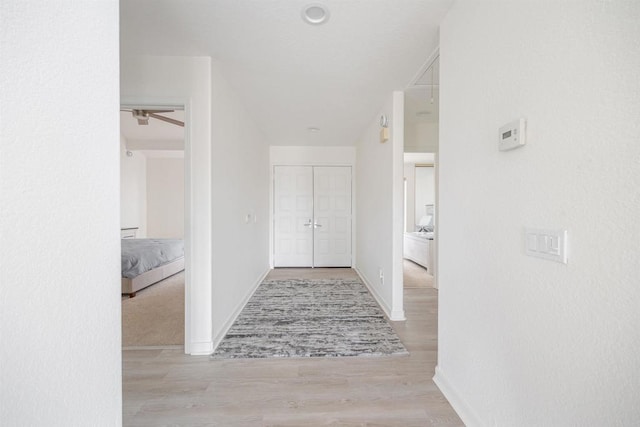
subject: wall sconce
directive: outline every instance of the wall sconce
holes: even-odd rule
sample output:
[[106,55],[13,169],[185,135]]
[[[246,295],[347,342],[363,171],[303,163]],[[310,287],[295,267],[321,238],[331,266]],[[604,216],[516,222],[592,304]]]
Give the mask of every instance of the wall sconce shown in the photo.
[[388,119],[386,115],[382,114],[380,117],[380,124],[381,128],[380,133],[380,143],[385,143],[389,138]]

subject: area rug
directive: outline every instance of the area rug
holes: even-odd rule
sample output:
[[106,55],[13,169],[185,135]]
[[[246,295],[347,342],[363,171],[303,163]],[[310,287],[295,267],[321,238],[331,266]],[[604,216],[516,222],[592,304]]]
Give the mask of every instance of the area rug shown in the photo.
[[365,286],[355,279],[323,279],[289,280],[266,280],[258,288],[211,357],[215,359],[238,358],[318,357],[373,356],[408,354],[404,346],[385,318],[383,313]]

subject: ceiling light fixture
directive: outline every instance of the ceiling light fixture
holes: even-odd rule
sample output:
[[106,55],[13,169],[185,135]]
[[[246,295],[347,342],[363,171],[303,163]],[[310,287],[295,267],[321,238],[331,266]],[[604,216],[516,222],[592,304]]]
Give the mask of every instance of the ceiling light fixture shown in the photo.
[[321,129],[314,127],[311,127],[307,128],[308,131],[314,133],[320,132],[318,131]]
[[323,24],[327,22],[330,16],[327,6],[318,3],[314,3],[306,6],[302,9],[301,15],[304,21],[312,25],[318,25]]

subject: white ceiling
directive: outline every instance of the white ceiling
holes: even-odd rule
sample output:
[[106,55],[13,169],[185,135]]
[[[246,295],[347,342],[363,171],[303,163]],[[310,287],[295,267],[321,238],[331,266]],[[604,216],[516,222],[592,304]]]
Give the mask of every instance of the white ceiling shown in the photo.
[[[435,87],[432,94],[430,89],[424,88],[412,88],[405,91],[405,123],[413,124],[420,123],[434,123],[438,122],[439,112],[439,89]],[[433,95],[433,103],[431,101]]]
[[439,118],[439,57],[436,57],[430,65],[429,63],[423,74],[409,87],[405,91],[405,123],[409,124],[426,123],[437,123]]
[[[149,118],[148,125],[139,125],[138,122],[129,111],[120,111],[120,127],[121,133],[127,141],[127,149],[132,150],[184,150],[184,128],[176,125],[152,118]],[[184,111],[178,110],[171,112],[159,113],[159,115],[179,120],[184,122]]]
[[[404,90],[415,77],[427,59],[438,46],[438,25],[454,0],[319,0],[330,9],[330,18],[326,24],[312,26],[302,21],[301,12],[304,6],[317,0],[121,0],[121,54],[180,55],[211,56],[240,97],[251,115],[272,145],[352,145],[372,121],[394,90]],[[320,132],[310,133],[308,127],[320,128]]]

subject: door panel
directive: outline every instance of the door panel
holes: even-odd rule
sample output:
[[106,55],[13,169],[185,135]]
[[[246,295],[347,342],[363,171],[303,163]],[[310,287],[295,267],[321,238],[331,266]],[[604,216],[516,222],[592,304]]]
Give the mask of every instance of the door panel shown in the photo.
[[312,227],[304,225],[313,220],[313,177],[311,167],[283,166],[276,166],[274,172],[274,267],[311,267],[313,260],[313,234]]
[[351,167],[313,167],[314,179],[314,212],[315,216],[314,241],[314,267],[351,267]]
[[274,171],[274,267],[351,267],[351,167],[275,166]]

